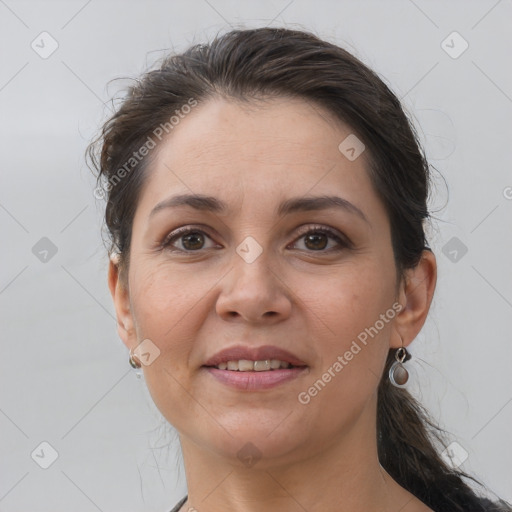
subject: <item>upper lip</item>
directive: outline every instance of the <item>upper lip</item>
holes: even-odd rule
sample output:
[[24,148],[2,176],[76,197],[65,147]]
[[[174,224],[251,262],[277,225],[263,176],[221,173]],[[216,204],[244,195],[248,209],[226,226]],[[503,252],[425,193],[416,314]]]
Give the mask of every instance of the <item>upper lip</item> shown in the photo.
[[223,362],[231,361],[246,360],[260,361],[274,359],[287,362],[294,366],[305,366],[307,365],[293,354],[286,350],[275,346],[268,345],[257,347],[250,347],[242,345],[236,345],[221,350],[208,359],[203,366],[215,366]]

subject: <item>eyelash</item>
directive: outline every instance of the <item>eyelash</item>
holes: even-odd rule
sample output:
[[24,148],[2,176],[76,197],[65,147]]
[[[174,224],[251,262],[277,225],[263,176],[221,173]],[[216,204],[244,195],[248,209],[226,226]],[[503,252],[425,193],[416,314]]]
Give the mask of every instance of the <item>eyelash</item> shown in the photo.
[[[309,250],[306,252],[315,253],[329,253],[352,247],[351,242],[347,239],[343,238],[337,234],[337,232],[329,228],[322,226],[308,226],[307,230],[303,232],[295,239],[294,244],[299,240],[307,235],[314,233],[319,233],[324,234],[333,239],[338,243],[339,247],[335,248],[316,250]],[[166,249],[172,252],[177,252],[193,254],[201,252],[204,249],[192,250],[187,250],[175,248],[171,248],[173,242],[190,233],[197,233],[205,235],[209,238],[211,238],[204,230],[190,226],[187,226],[176,230],[166,236],[160,246],[161,249]]]

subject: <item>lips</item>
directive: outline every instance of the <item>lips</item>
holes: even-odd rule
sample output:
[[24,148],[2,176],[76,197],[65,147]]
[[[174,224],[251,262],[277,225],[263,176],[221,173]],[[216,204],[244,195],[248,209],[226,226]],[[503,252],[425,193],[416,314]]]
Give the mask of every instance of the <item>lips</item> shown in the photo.
[[251,347],[240,345],[236,345],[222,350],[216,353],[205,362],[203,366],[216,366],[222,363],[230,361],[246,360],[257,361],[271,360],[273,359],[287,362],[291,365],[300,367],[307,366],[306,363],[290,352],[276,346],[267,345],[258,347]]

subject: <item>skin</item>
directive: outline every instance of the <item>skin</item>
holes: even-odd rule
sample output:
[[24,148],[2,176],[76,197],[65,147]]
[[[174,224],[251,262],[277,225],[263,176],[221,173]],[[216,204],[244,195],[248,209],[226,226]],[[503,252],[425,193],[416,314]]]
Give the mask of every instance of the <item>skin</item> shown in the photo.
[[[148,338],[160,349],[160,355],[143,369],[150,394],[163,415],[178,431],[183,452],[189,498],[182,510],[246,512],[276,510],[287,512],[347,511],[414,512],[431,510],[394,481],[380,465],[377,457],[376,420],[377,389],[389,349],[409,345],[425,323],[437,279],[435,255],[425,250],[420,262],[397,286],[388,216],[366,173],[367,154],[350,162],[337,147],[352,131],[321,108],[299,99],[277,98],[262,102],[243,103],[214,98],[192,110],[160,145],[151,167],[134,216],[129,270],[125,276],[119,273],[118,259],[112,258],[109,270],[109,285],[117,312],[119,336],[131,350]],[[296,379],[268,390],[248,392],[232,389],[217,381],[201,365],[220,349],[239,343],[255,346],[270,344],[288,349],[308,365],[308,371]],[[298,402],[299,393],[308,390],[366,328],[373,325],[396,301],[403,307],[306,406]],[[302,211],[279,217],[275,210],[283,199],[327,194],[343,197],[361,209],[368,222],[344,210]],[[163,209],[149,217],[155,205],[171,196],[185,193],[208,194],[228,203],[227,213],[204,212],[187,206]],[[339,246],[335,239],[320,235],[319,250],[298,227],[315,226],[334,228],[353,243],[352,247]],[[175,228],[191,225],[206,232],[187,244],[183,237],[164,249],[158,246]],[[249,235],[263,248],[260,256],[249,264],[234,250]],[[250,441],[262,456],[250,467],[237,457],[238,451]]]

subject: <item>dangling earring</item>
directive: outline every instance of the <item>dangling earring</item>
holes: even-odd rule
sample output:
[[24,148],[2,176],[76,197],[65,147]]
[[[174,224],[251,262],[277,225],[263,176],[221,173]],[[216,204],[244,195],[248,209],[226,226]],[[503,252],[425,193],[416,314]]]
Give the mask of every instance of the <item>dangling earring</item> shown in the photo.
[[402,341],[402,345],[395,353],[395,357],[396,361],[392,364],[389,370],[389,378],[392,384],[397,387],[402,388],[406,387],[407,383],[409,380],[409,373],[403,364],[407,357],[408,353],[405,347],[403,347],[403,339]]

